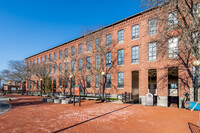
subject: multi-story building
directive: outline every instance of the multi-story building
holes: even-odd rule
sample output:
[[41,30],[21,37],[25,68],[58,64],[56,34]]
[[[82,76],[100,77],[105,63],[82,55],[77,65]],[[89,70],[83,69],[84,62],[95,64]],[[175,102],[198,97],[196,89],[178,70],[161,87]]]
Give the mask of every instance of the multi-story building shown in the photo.
[[[109,93],[113,96],[116,96],[126,92],[132,94],[132,99],[135,101],[139,101],[143,104],[145,104],[147,93],[153,93],[156,99],[155,101],[158,106],[170,106],[171,103],[176,103],[180,108],[182,99],[184,98],[184,92],[191,93],[191,100],[193,95],[192,90],[192,80],[188,80],[188,84],[187,86],[181,81],[187,78],[186,76],[186,72],[179,68],[181,66],[173,59],[174,55],[172,50],[178,42],[178,38],[172,38],[166,46],[169,46],[167,55],[165,56],[159,55],[156,40],[159,28],[157,24],[157,20],[151,18],[157,10],[157,9],[145,11],[132,16],[112,24],[94,32],[91,34],[96,34],[102,30],[104,31],[102,35],[101,41],[96,40],[97,44],[101,45],[106,44],[112,40],[116,42],[115,50],[117,51],[116,54],[106,54],[106,61],[112,58],[117,58],[116,67],[114,72],[106,74],[107,81],[106,85],[105,94]],[[49,66],[49,76],[52,78],[54,91],[59,92],[69,92],[70,83],[63,87],[62,86],[58,78],[62,71],[66,71],[65,63],[59,60],[60,56],[65,56],[65,58],[69,58],[70,54],[72,57],[75,52],[84,53],[87,55],[87,61],[91,62],[91,66],[96,65],[91,61],[96,59],[91,54],[90,46],[88,44],[85,40],[85,35],[78,38],[42,52],[26,58],[26,63],[30,66],[33,64],[42,64],[43,62],[54,61],[59,64],[59,67]],[[86,93],[94,94],[98,93],[97,85],[96,83],[99,78],[98,76],[95,77],[86,72],[85,75],[86,89]],[[68,66],[80,66],[79,62],[81,62],[81,67],[84,66],[83,60],[74,62],[70,60]],[[39,87],[34,87],[28,83],[27,90],[32,91],[39,91]],[[73,71],[78,73],[78,68]],[[35,83],[40,84],[38,79]],[[88,67],[87,63],[84,64]],[[65,68],[65,70],[61,69]]]

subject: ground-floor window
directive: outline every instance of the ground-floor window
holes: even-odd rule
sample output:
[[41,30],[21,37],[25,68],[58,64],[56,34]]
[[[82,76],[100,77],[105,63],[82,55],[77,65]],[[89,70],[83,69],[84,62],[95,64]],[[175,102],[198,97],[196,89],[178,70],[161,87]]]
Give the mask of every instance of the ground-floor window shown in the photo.
[[89,75],[85,78],[87,78],[87,88],[90,88],[90,76]]
[[124,88],[124,74],[125,73],[122,72],[118,73],[118,88]]
[[106,88],[111,88],[111,74],[106,74]]

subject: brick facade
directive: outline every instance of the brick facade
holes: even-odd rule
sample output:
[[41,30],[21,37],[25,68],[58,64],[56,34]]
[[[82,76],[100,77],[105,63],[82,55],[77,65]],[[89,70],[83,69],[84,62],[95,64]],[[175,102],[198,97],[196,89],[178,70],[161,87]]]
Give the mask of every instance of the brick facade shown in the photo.
[[[148,61],[148,47],[149,43],[156,39],[157,34],[152,35],[148,35],[148,24],[149,20],[156,10],[148,10],[150,11],[140,13],[120,21],[108,26],[104,28],[105,32],[105,38],[102,38],[102,41],[105,41],[106,35],[111,33],[113,41],[118,39],[118,31],[122,29],[124,30],[124,43],[117,44],[115,50],[124,49],[124,65],[117,66],[115,73],[111,75],[112,82],[111,89],[106,89],[104,93],[109,93],[114,95],[121,94],[126,92],[131,93],[133,92],[133,88],[132,71],[138,71],[139,75],[139,97],[142,104],[145,104],[145,97],[148,92],[149,80],[148,76],[149,70],[156,69],[156,77],[157,99],[157,106],[168,106],[168,98],[169,94],[168,85],[168,74],[169,68],[174,67],[178,67],[178,76],[186,75],[182,78],[188,78],[186,72],[182,70],[179,70],[180,65],[172,59],[168,59],[167,55],[163,57],[157,53],[157,57],[156,61]],[[74,46],[78,51],[78,46],[81,42],[83,45],[83,52],[86,52],[86,42],[84,42],[84,36],[76,39],[45,51],[37,54],[30,57],[26,58],[26,61],[29,62],[34,60],[37,62],[38,57],[40,62],[41,57],[45,58],[46,55],[48,58],[50,53],[52,56],[52,61],[54,56],[54,52],[58,53],[57,54],[57,62],[59,63],[59,53],[60,49],[64,55],[66,47],[68,50],[68,54],[71,55],[71,47]],[[187,87],[178,79],[178,92],[177,96],[179,97],[179,101],[184,97],[182,92],[190,92],[189,88]],[[132,63],[132,46],[139,46],[139,63]],[[117,88],[118,81],[117,77],[118,72],[124,72],[124,88]],[[139,38],[132,41],[132,26],[137,24],[139,25]],[[99,90],[95,88],[95,78],[91,78],[91,88],[87,88],[85,93],[94,93],[92,94],[98,93]],[[59,89],[59,82],[57,77],[59,76],[59,71],[58,69],[56,75],[53,74],[53,67],[52,70],[52,79],[57,78],[57,82],[56,92],[63,92],[63,89]],[[188,81],[189,87],[192,87],[192,81],[189,79]],[[69,92],[70,83],[65,91]],[[36,88],[31,90],[32,91],[40,91]],[[29,87],[26,88],[30,91]],[[116,54],[111,56],[117,56]],[[90,54],[88,52],[88,57]],[[64,63],[63,66],[64,69]],[[71,66],[71,64],[68,65]]]

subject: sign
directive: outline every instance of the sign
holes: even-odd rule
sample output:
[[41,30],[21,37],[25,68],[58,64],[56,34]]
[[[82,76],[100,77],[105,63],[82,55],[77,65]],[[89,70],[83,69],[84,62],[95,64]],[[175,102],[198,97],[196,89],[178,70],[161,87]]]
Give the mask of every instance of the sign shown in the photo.
[[149,92],[146,96],[146,100],[145,105],[148,106],[153,106],[153,95],[150,93]]
[[77,95],[79,95],[79,91],[80,87],[79,86],[75,86],[75,90],[74,94]]

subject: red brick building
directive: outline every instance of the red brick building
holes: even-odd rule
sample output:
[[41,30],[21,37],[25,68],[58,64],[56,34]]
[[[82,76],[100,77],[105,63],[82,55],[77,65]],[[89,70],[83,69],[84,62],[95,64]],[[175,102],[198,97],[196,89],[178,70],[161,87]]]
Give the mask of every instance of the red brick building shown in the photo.
[[[187,73],[181,69],[179,69],[180,66],[177,61],[174,60],[170,57],[175,56],[169,52],[166,56],[159,55],[156,45],[157,42],[155,41],[158,33],[159,28],[157,24],[157,20],[152,20],[151,17],[158,10],[150,10],[143,12],[137,14],[105,27],[100,30],[104,30],[101,40],[101,45],[106,44],[109,39],[115,40],[117,43],[115,47],[117,54],[112,54],[111,58],[117,57],[117,65],[115,73],[106,76],[112,80],[109,82],[113,83],[109,87],[105,89],[105,94],[109,93],[114,97],[121,94],[126,92],[132,94],[132,99],[136,101],[141,101],[141,104],[145,104],[146,98],[147,93],[153,93],[156,99],[155,103],[159,106],[170,106],[171,103],[177,103],[180,108],[184,92],[191,93],[191,101],[193,96],[192,87],[192,80],[187,78]],[[86,36],[82,36],[75,39],[27,58],[26,59],[27,64],[31,65],[35,63],[48,62],[49,59],[53,60],[54,56],[57,55],[57,63],[62,62],[58,60],[59,53],[71,55],[74,47],[76,50],[80,49],[78,45],[82,44],[81,49],[82,52],[87,54],[91,59],[89,60],[95,60],[87,50],[87,43],[84,38]],[[69,92],[70,83],[66,83],[69,85],[66,87],[60,87],[59,82],[59,69],[55,72],[53,68],[50,69],[52,73],[50,76],[56,85],[57,86],[53,85],[56,92]],[[85,73],[85,76],[88,76],[87,80],[91,84],[86,88],[86,93],[94,95],[99,91],[95,86],[95,78]],[[38,91],[40,90],[28,84],[27,90],[32,91]],[[183,79],[187,79],[188,87],[183,83],[179,77],[182,77]],[[177,38],[173,38],[169,43],[171,42],[175,44],[178,43]],[[92,32],[95,34],[101,31],[97,30],[98,31]],[[74,64],[78,67],[78,62]],[[91,66],[96,64],[95,63],[91,63]],[[74,73],[78,72],[77,68]],[[62,63],[62,67],[66,64]],[[153,25],[148,25],[153,22]],[[72,64],[67,64],[70,66]]]

